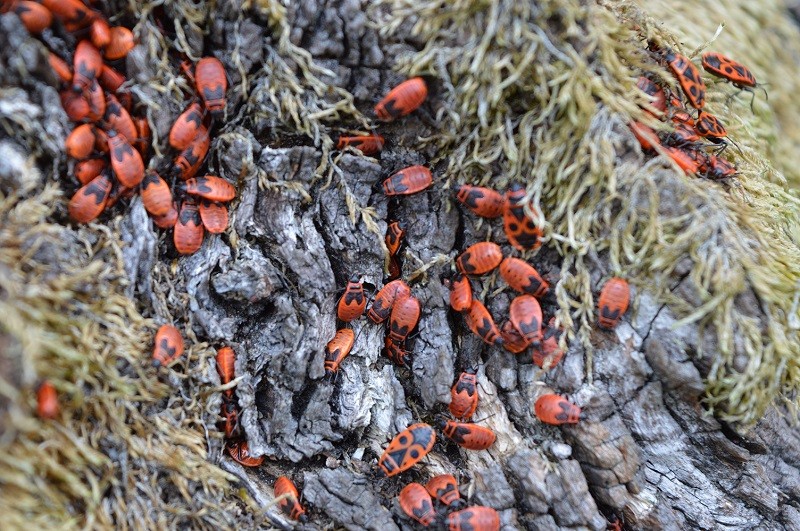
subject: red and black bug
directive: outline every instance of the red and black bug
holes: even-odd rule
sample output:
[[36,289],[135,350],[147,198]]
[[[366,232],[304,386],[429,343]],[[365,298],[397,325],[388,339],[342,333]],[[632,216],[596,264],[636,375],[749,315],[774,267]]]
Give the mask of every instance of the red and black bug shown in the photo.
[[529,294],[535,297],[540,298],[546,295],[549,290],[549,285],[541,276],[536,269],[523,260],[512,257],[507,257],[501,263],[499,267],[500,275],[510,287],[519,292]]
[[431,496],[445,505],[457,508],[465,503],[461,498],[456,478],[448,473],[431,478],[425,486],[426,489]]
[[226,445],[226,449],[232,458],[243,466],[252,467],[256,467],[262,464],[264,460],[264,456],[256,457],[250,456],[248,444],[246,441],[231,441]]
[[461,185],[456,188],[456,196],[458,200],[478,216],[489,218],[498,218],[502,216],[505,203],[505,199],[503,195],[496,191],[489,188],[467,185]]
[[669,51],[666,55],[666,60],[669,66],[679,83],[685,94],[690,105],[697,109],[702,109],[705,102],[706,87],[698,69],[688,58],[675,52]]
[[168,213],[172,207],[173,201],[171,190],[166,182],[159,174],[152,170],[148,170],[144,178],[141,183],[141,190],[140,192],[145,209],[152,215],[157,217],[162,216]]
[[90,111],[88,101],[83,97],[82,93],[76,93],[70,90],[63,90],[59,93],[62,106],[64,109],[69,119],[74,122],[80,122],[85,120],[88,116]]
[[37,413],[40,418],[45,419],[54,419],[58,416],[60,408],[56,389],[51,382],[44,380],[39,386],[37,393]]
[[68,156],[79,160],[87,158],[94,150],[95,143],[96,139],[94,131],[94,126],[89,124],[82,124],[74,128],[67,137],[64,144],[66,153]]
[[389,331],[388,336],[394,343],[398,344],[403,342],[417,325],[421,312],[421,308],[419,300],[411,294],[404,297],[399,297],[395,299],[391,312],[389,322]]
[[146,158],[149,146],[151,142],[151,131],[149,122],[146,117],[135,117],[133,119],[136,129],[138,137],[134,143],[134,147],[139,151],[143,158]]
[[279,506],[282,512],[294,520],[305,522],[307,518],[305,511],[299,500],[299,493],[293,482],[287,476],[281,476],[276,481],[274,487],[274,494],[276,498],[287,494],[286,498],[279,502]]
[[651,150],[660,145],[661,143],[660,139],[653,129],[637,121],[630,121],[629,127],[637,140],[638,140],[643,150]]
[[461,312],[468,311],[472,305],[473,297],[473,292],[469,278],[465,275],[458,273],[451,279],[445,281],[450,291],[450,306],[456,311]]
[[369,310],[366,315],[375,323],[378,324],[388,319],[391,313],[393,305],[396,299],[406,297],[410,295],[410,289],[404,281],[398,279],[388,283],[377,293]]
[[115,175],[121,184],[128,188],[132,188],[136,186],[143,180],[144,174],[144,164],[140,154],[131,145],[125,137],[112,130],[107,131],[109,151],[112,169]]
[[353,330],[345,328],[337,331],[333,339],[328,342],[325,351],[325,359],[324,364],[326,375],[331,375],[338,371],[338,369],[343,360],[349,355],[354,343],[355,338]]
[[211,234],[219,234],[225,231],[228,225],[228,210],[226,206],[218,202],[212,202],[201,198],[198,209],[202,223],[206,230]]
[[125,76],[105,64],[98,77],[98,80],[101,86],[106,90],[115,94],[126,80]]
[[225,99],[227,87],[227,80],[223,64],[217,59],[213,57],[205,57],[199,60],[195,69],[195,79],[197,90],[210,114],[215,118],[220,118],[224,111],[226,103]]
[[542,334],[541,328],[542,324],[542,311],[537,299],[530,295],[519,295],[511,302],[509,310],[510,317],[510,321],[520,334],[526,341],[535,345],[541,340]]
[[133,33],[127,28],[120,26],[110,28],[110,42],[105,48],[103,54],[105,58],[111,61],[115,61],[124,58],[133,48],[135,44]]
[[186,180],[194,177],[205,159],[207,153],[210,145],[210,137],[208,131],[205,127],[201,127],[197,136],[191,142],[174,160],[173,171],[180,175],[181,179]]
[[651,80],[641,75],[637,81],[637,87],[651,97],[651,106],[656,109],[662,112],[662,113],[666,111],[666,96],[664,89]]
[[700,163],[698,159],[698,156],[694,150],[684,151],[684,150],[668,146],[664,146],[663,149],[667,154],[686,174],[697,173],[700,168]]
[[30,33],[38,34],[51,25],[53,17],[51,11],[36,2],[24,0],[17,0],[12,3],[11,8],[14,13],[18,15],[22,23]]
[[179,214],[176,203],[174,201],[172,205],[168,212],[162,216],[154,216],[153,221],[159,228],[166,229],[171,228],[175,226],[177,222]]
[[102,17],[96,17],[93,21],[90,28],[90,38],[93,44],[98,50],[104,48],[111,43],[111,34],[108,22]]
[[211,201],[227,202],[233,199],[236,193],[235,187],[224,179],[212,175],[208,175],[203,177],[190,178],[183,182],[180,186],[186,193],[204,198]]
[[708,154],[702,162],[698,171],[703,176],[709,179],[715,180],[719,180],[731,177],[737,175],[737,169],[733,164],[719,156]]
[[428,91],[425,81],[419,77],[414,77],[403,82],[394,88],[376,105],[374,110],[377,117],[383,121],[390,121],[401,116],[408,115],[419,107],[427,97]]
[[82,160],[76,163],[73,169],[73,175],[80,181],[82,185],[88,184],[92,180],[103,172],[107,167],[107,163],[105,159],[101,158],[90,159]]
[[501,336],[503,340],[503,347],[508,351],[517,354],[526,350],[530,344],[519,332],[509,320],[505,322],[501,330]]
[[571,424],[575,424],[579,422],[581,414],[581,409],[560,396],[553,394],[546,394],[539,397],[535,403],[534,408],[537,418],[542,422],[553,425]]
[[542,230],[536,226],[532,219],[526,214],[524,202],[526,194],[525,188],[520,183],[514,183],[506,193],[505,197],[506,201],[503,214],[504,230],[510,244],[521,251],[538,248],[541,244]]
[[388,477],[396,475],[412,467],[429,453],[436,440],[435,432],[430,425],[423,423],[418,423],[410,426],[393,438],[380,458],[378,465],[383,474]]
[[197,102],[192,102],[176,120],[170,130],[169,137],[169,144],[176,149],[181,150],[185,149],[199,134],[203,125],[203,111],[201,105]]
[[225,419],[222,423],[222,428],[226,439],[231,439],[238,438],[241,434],[241,429],[239,421],[239,410],[234,401],[233,394],[229,397],[227,396],[223,397],[220,415]]
[[[215,358],[218,372],[220,380],[223,385],[230,383],[235,377],[235,352],[231,347],[227,346],[219,349]],[[227,397],[232,397],[234,393],[234,389],[229,389],[223,392]]]
[[437,427],[449,438],[462,447],[471,450],[484,450],[492,446],[496,439],[496,435],[491,429],[471,423],[465,423],[441,419]]
[[500,520],[499,515],[495,509],[489,507],[479,506],[471,506],[456,512],[450,513],[447,517],[445,522],[449,531],[499,531],[500,527]]
[[353,276],[348,282],[344,292],[337,304],[337,315],[339,319],[344,322],[350,322],[360,317],[364,313],[366,306],[366,297],[364,291],[363,285],[358,276]]
[[120,103],[115,96],[109,93],[107,96],[107,101],[106,110],[103,116],[103,127],[107,130],[113,130],[117,133],[125,137],[128,142],[132,144],[137,141],[139,135],[133,120],[128,112]]
[[380,135],[374,134],[372,135],[350,136],[340,136],[337,145],[337,150],[342,150],[349,146],[359,150],[365,155],[370,156],[374,155],[380,152],[384,144],[384,138]]
[[418,483],[412,482],[405,487],[400,493],[399,498],[399,503],[405,514],[426,527],[430,525],[436,517],[436,513],[433,507],[433,501],[430,494],[423,486]]
[[473,299],[470,309],[464,313],[465,322],[472,332],[479,336],[485,342],[490,345],[494,344],[503,345],[503,339],[491,315],[481,301],[477,299]]
[[394,363],[400,366],[406,366],[406,358],[410,355],[408,351],[404,350],[402,344],[395,343],[388,335],[385,339],[385,348],[387,357]]
[[562,333],[561,329],[555,326],[555,318],[551,318],[549,324],[544,330],[542,339],[538,348],[532,349],[532,360],[538,367],[550,369],[556,366],[563,357],[564,353],[559,346],[559,340]]
[[606,282],[602,289],[598,302],[598,311],[599,309],[598,321],[600,326],[607,329],[611,329],[617,326],[621,318],[627,310],[630,300],[630,288],[628,282],[621,278],[617,277],[613,277]]
[[490,272],[498,266],[503,261],[503,255],[500,246],[493,242],[480,242],[470,246],[456,258],[456,265],[459,271],[466,275],[482,275]]
[[697,133],[694,127],[683,123],[676,123],[674,131],[673,131],[666,136],[664,143],[670,146],[681,148],[687,147],[692,148],[699,147],[701,138]]
[[394,174],[383,181],[383,188],[385,196],[408,195],[420,192],[428,188],[432,183],[432,175],[430,171],[427,167],[420,165],[415,165],[403,169]]
[[184,344],[183,339],[178,329],[170,325],[162,325],[158,330],[155,336],[155,342],[152,357],[154,366],[156,367],[168,365],[178,359],[184,351]]
[[74,66],[73,70],[72,87],[73,92],[78,93],[88,90],[101,71],[103,66],[102,58],[99,52],[89,40],[83,40],[78,43],[75,51],[73,64]]
[[451,401],[449,405],[449,411],[456,419],[463,420],[469,420],[473,415],[477,407],[479,398],[478,392],[476,372],[473,368],[461,373],[456,382],[451,389]]
[[97,81],[98,80],[93,80],[89,88],[83,94],[88,104],[89,111],[86,117],[87,120],[93,122],[97,122],[101,120],[106,110],[106,99],[102,89]]
[[64,24],[67,31],[72,32],[87,27],[95,17],[91,10],[79,0],[42,0],[41,3],[49,10]]
[[402,244],[402,241],[405,234],[405,223],[398,221],[394,221],[387,226],[387,231],[385,237],[385,242],[388,250],[391,256],[396,256]]
[[71,84],[72,78],[72,70],[68,63],[52,52],[49,52],[48,61],[51,67],[59,79],[63,84]]
[[[705,70],[715,76],[723,78],[732,83],[736,88],[750,92],[755,96],[753,88],[761,87],[750,70],[744,65],[716,52],[705,52],[702,56],[702,65]],[[768,93],[764,90],[765,95],[768,100]],[[751,111],[753,104],[753,99],[751,99]]]
[[199,214],[197,205],[193,202],[189,201],[184,201],[181,206],[179,213],[178,218],[174,227],[173,239],[176,250],[181,254],[192,254],[198,250],[202,244],[204,236],[204,228]]
[[111,193],[112,185],[111,179],[104,173],[99,175],[87,184],[83,186],[74,194],[69,203],[68,207],[68,211],[71,218],[80,223],[87,223],[95,219],[102,213],[105,208]]

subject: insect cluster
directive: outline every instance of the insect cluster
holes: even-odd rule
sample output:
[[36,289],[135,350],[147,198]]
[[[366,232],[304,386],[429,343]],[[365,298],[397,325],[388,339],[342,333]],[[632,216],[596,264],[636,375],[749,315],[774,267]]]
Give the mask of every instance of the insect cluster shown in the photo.
[[[481,506],[473,506],[445,514],[449,509],[458,509],[464,505],[464,501],[460,495],[456,478],[451,475],[439,475],[430,479],[424,487],[419,483],[413,482],[404,487],[400,493],[398,499],[400,507],[407,516],[419,523],[424,527],[428,527],[441,520],[446,527],[451,530],[482,530],[499,529],[500,521],[497,511],[493,508]],[[434,499],[439,510],[434,507]]]
[[[668,67],[675,77],[686,99],[687,107],[678,95],[643,76],[638,79],[637,86],[651,98],[651,107],[648,112],[672,125],[672,131],[659,133],[643,123],[634,121],[628,124],[644,150],[648,152],[658,151],[663,152],[688,174],[694,174],[713,180],[721,180],[738,175],[734,164],[721,156],[731,141],[723,124],[719,119],[705,110],[706,88],[699,70],[689,58],[669,50],[662,53],[656,46],[651,45],[657,60]],[[706,52],[702,54],[701,63],[706,72],[730,82],[737,88],[754,93],[753,89],[760,86],[748,68],[716,52]]]

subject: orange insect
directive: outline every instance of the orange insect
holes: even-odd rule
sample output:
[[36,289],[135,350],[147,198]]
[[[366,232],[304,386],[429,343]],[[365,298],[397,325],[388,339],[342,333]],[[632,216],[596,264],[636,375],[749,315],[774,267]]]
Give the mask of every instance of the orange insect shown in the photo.
[[198,196],[213,201],[217,201],[226,202],[231,200],[235,197],[236,191],[234,187],[224,179],[211,175],[201,177],[187,179],[182,185],[182,187],[188,194]]
[[354,276],[348,282],[344,292],[337,304],[337,315],[339,319],[344,322],[350,322],[360,317],[364,313],[366,306],[366,297],[364,293],[363,285],[358,276]]
[[481,301],[474,299],[468,311],[464,313],[465,321],[471,331],[483,339],[483,341],[489,344],[503,345],[503,339],[491,315]]
[[508,351],[517,354],[522,352],[527,349],[530,344],[519,332],[510,321],[506,321],[501,330],[501,336],[503,340],[503,347]]
[[[239,410],[233,400],[233,394],[229,397],[223,397],[223,399],[220,414],[224,418],[221,429],[224,431],[226,439],[231,439],[239,437],[241,433],[241,427],[239,421]],[[219,428],[220,423],[218,423]]]
[[415,165],[403,169],[384,180],[383,185],[383,189],[386,196],[404,195],[408,195],[420,192],[428,188],[432,183],[432,175],[430,171],[427,167],[420,165]]
[[404,298],[410,295],[410,289],[404,281],[398,279],[388,283],[377,293],[367,314],[370,320],[377,324],[382,322],[389,318],[395,300],[399,298]]
[[[723,78],[732,83],[736,88],[750,92],[754,95],[751,101],[751,111],[753,107],[755,92],[751,89],[760,87],[751,71],[744,65],[716,52],[707,52],[702,55],[702,65],[705,70],[713,75]],[[766,98],[768,99],[768,94],[763,88]]]
[[197,137],[174,159],[174,171],[180,175],[183,180],[191,179],[196,174],[203,162],[210,146],[210,137],[208,131],[205,127],[201,127]]
[[89,25],[94,18],[94,14],[90,10],[90,9],[79,0],[41,0],[42,4],[64,23],[66,31],[71,32],[84,28]]
[[537,299],[530,295],[519,295],[511,302],[509,310],[510,318],[511,323],[525,340],[535,345],[542,339],[542,311]]
[[178,329],[171,325],[164,325],[160,327],[155,336],[155,342],[152,356],[153,362],[153,366],[157,367],[162,366],[166,366],[178,359],[184,351],[184,341]]
[[247,441],[234,441],[232,442],[227,442],[226,449],[232,458],[243,466],[252,467],[256,467],[262,464],[264,460],[264,456],[254,457],[250,455]]
[[113,61],[124,58],[133,48],[135,44],[133,33],[127,28],[120,26],[110,28],[110,43],[105,47],[104,56],[108,60]]
[[337,331],[333,339],[328,342],[325,351],[325,359],[324,364],[326,375],[331,375],[336,372],[344,359],[349,355],[354,343],[355,338],[353,330],[345,328]]
[[194,102],[177,118],[172,127],[169,134],[169,144],[176,149],[181,150],[185,149],[199,134],[203,128],[203,111],[200,103]]
[[176,225],[178,218],[178,212],[177,205],[173,202],[171,207],[167,214],[160,216],[154,216],[153,221],[159,228],[166,229],[174,227]]
[[643,76],[641,76],[637,81],[637,87],[651,97],[651,106],[656,109],[662,112],[666,112],[666,95],[663,89],[653,81]]
[[51,382],[44,380],[39,386],[37,393],[37,413],[40,418],[45,419],[54,419],[58,416],[60,408],[56,389]]
[[456,196],[458,200],[478,216],[489,218],[497,218],[502,217],[505,204],[505,199],[503,195],[496,191],[489,188],[467,185],[461,185],[456,188]]
[[29,32],[36,34],[40,33],[51,25],[53,17],[52,12],[45,7],[33,1],[22,0],[18,0],[12,3],[12,11],[19,16],[20,20]]
[[86,119],[90,111],[89,106],[89,102],[83,97],[82,93],[76,93],[69,90],[64,90],[59,93],[62,105],[69,119],[74,122],[80,122]]
[[395,343],[388,335],[385,339],[385,348],[387,357],[394,363],[400,366],[406,366],[406,359],[409,355],[409,352],[404,349],[401,344]]
[[99,74],[98,79],[101,86],[108,91],[113,93],[117,92],[126,80],[125,76],[107,65],[103,65],[103,67]]
[[674,131],[669,134],[665,140],[665,144],[675,147],[681,148],[686,147],[691,148],[698,147],[701,137],[697,133],[694,126],[690,126],[683,123],[676,123]]
[[545,296],[549,290],[549,285],[541,276],[536,269],[524,261],[520,259],[512,257],[507,257],[501,263],[499,267],[500,275],[511,288],[521,293],[526,293],[538,298]]
[[542,232],[527,215],[524,208],[524,201],[526,193],[525,189],[520,183],[515,183],[507,190],[505,198],[506,202],[503,215],[504,226],[504,230],[510,244],[520,250],[534,249],[539,247],[541,243]]
[[398,474],[412,467],[429,453],[436,440],[435,432],[429,424],[418,423],[410,426],[393,438],[380,458],[378,464],[380,470],[385,476],[390,477]]
[[447,517],[445,522],[449,531],[499,531],[500,527],[500,521],[499,514],[493,508],[481,506],[472,506],[465,509],[451,513]]
[[387,232],[385,236],[385,242],[391,256],[393,256],[397,254],[402,244],[402,240],[405,233],[405,223],[396,220],[387,226]]
[[103,17],[96,17],[92,23],[90,29],[90,38],[94,46],[99,49],[105,48],[111,42],[111,36],[109,24]]
[[651,150],[660,145],[661,143],[659,137],[652,128],[636,121],[631,121],[628,126],[644,150]]
[[225,108],[225,95],[227,88],[227,80],[224,67],[220,61],[214,57],[205,57],[200,59],[197,64],[195,70],[195,81],[198,93],[202,98],[206,108],[214,118],[220,118]]
[[80,223],[87,223],[97,218],[104,210],[108,201],[112,187],[112,183],[107,174],[101,174],[96,177],[87,184],[83,186],[74,194],[69,203],[68,207],[68,211],[71,218]]
[[503,261],[503,255],[500,246],[492,242],[480,242],[470,246],[456,258],[456,265],[459,271],[466,275],[482,275],[492,271]]
[[575,424],[579,422],[581,415],[581,409],[560,396],[553,394],[546,394],[539,397],[536,401],[534,407],[535,413],[538,419],[544,423],[554,425],[571,424]]
[[666,55],[666,60],[669,66],[679,83],[685,94],[690,105],[697,109],[702,109],[705,102],[706,87],[698,69],[688,58],[675,52],[669,51]]
[[[217,366],[217,370],[220,377],[220,380],[223,385],[227,384],[234,380],[235,376],[235,352],[231,347],[227,346],[219,349],[215,358]],[[227,397],[232,397],[234,393],[234,389],[228,389],[223,392]]]
[[380,152],[384,144],[384,138],[380,135],[375,134],[373,135],[351,136],[340,136],[337,145],[337,150],[342,150],[349,146],[360,150],[364,155],[371,156]]
[[599,325],[604,328],[611,329],[617,326],[621,318],[627,310],[630,300],[630,288],[628,282],[621,278],[617,277],[613,277],[606,282],[602,289],[598,302],[599,313],[598,318]]
[[420,483],[412,482],[402,489],[399,496],[399,504],[406,515],[423,525],[427,527],[433,522],[436,517],[436,513],[433,507],[433,501],[430,494]]
[[479,398],[478,393],[476,371],[472,369],[461,373],[456,382],[451,389],[451,401],[449,405],[449,411],[456,419],[465,420],[469,420],[473,415],[477,407]]
[[134,124],[138,135],[137,140],[133,143],[137,150],[139,151],[143,158],[147,157],[148,148],[151,140],[151,131],[148,119],[145,117],[138,117],[133,118]]
[[445,505],[456,508],[460,506],[464,503],[460,496],[457,480],[454,476],[447,474],[432,477],[425,486],[426,489],[431,496]]
[[70,66],[63,59],[51,52],[49,52],[48,59],[50,65],[53,70],[62,83],[67,84],[71,84],[72,78],[72,71]]
[[695,123],[695,130],[699,135],[708,139],[715,143],[723,142],[721,139],[727,136],[727,132],[721,121],[713,115],[705,111],[701,111]]
[[683,170],[687,173],[698,173],[700,166],[696,155],[691,154],[686,151],[668,146],[664,146],[663,149],[672,160]]
[[132,188],[138,185],[142,180],[144,176],[144,164],[138,151],[134,150],[125,137],[110,129],[107,133],[109,150],[112,168],[119,182],[125,187]]
[[65,140],[65,148],[67,156],[77,159],[84,159],[88,157],[94,149],[94,145],[96,140],[93,126],[89,124],[85,124],[75,127]]
[[437,427],[449,438],[461,447],[472,450],[484,450],[492,446],[496,439],[496,435],[491,429],[471,423],[465,423],[441,419]]
[[99,74],[103,67],[102,58],[98,50],[87,40],[83,40],[78,43],[74,56],[73,81],[72,91],[78,93],[90,88],[93,82]]
[[417,325],[421,312],[421,308],[419,300],[410,294],[404,297],[395,299],[390,316],[390,320],[388,337],[395,343],[399,343],[403,342]]
[[713,155],[707,155],[701,165],[699,171],[704,177],[714,180],[719,180],[737,175],[737,168],[730,162],[720,157]]
[[103,116],[103,128],[106,130],[113,130],[120,135],[124,136],[128,143],[132,144],[138,140],[138,133],[133,120],[128,112],[120,103],[115,96],[109,93],[106,98],[107,102],[105,114]]
[[86,117],[87,120],[93,122],[97,122],[101,120],[104,115],[106,108],[106,100],[102,89],[97,81],[93,80],[89,89],[83,93],[84,97],[88,101],[89,112]]
[[390,256],[389,262],[388,273],[388,279],[392,280],[396,279],[400,277],[402,272],[400,262],[397,256]]
[[76,163],[73,169],[73,174],[81,183],[83,185],[87,184],[101,173],[107,166],[106,160],[101,158],[96,158],[94,159],[90,159],[82,160]]
[[173,239],[176,250],[181,254],[192,254],[198,250],[202,244],[204,236],[204,228],[196,204],[190,201],[184,201],[181,206],[177,220],[174,227]]
[[377,117],[383,121],[391,121],[398,117],[407,115],[419,108],[426,98],[428,93],[427,85],[421,77],[415,77],[403,82],[394,88],[376,105],[374,110]]
[[555,326],[555,318],[551,318],[548,325],[544,330],[543,337],[538,349],[534,348],[532,352],[532,362],[541,368],[545,368],[545,364],[547,364],[547,369],[553,368],[560,362],[563,357],[564,353],[559,346],[559,339],[563,331]]
[[163,216],[169,212],[172,207],[173,199],[169,186],[157,172],[150,170],[149,169],[141,183],[141,195],[143,204],[146,210],[153,216]]
[[473,300],[473,293],[470,281],[468,277],[462,274],[457,274],[451,279],[446,282],[450,291],[450,305],[455,311],[462,312],[470,310]]
[[204,199],[200,201],[198,209],[203,224],[206,230],[211,234],[221,234],[226,230],[229,220],[227,207],[221,203],[208,201]]
[[285,495],[289,495],[278,504],[282,512],[294,520],[303,522],[307,521],[307,516],[303,507],[299,501],[299,493],[293,482],[287,476],[281,476],[276,481],[274,487],[274,494],[276,498]]

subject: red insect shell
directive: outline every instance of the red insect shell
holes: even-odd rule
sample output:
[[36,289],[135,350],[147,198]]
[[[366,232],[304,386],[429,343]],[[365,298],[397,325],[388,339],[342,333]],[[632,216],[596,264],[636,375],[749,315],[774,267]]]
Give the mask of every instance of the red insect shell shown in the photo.
[[85,159],[94,151],[95,139],[94,126],[88,124],[85,124],[75,127],[65,140],[65,148],[67,156],[77,159]]
[[204,198],[213,201],[226,202],[231,200],[235,197],[236,193],[235,187],[222,178],[210,175],[202,177],[192,178],[185,181],[184,186],[186,193]]
[[57,17],[64,24],[67,31],[72,32],[84,28],[90,24],[95,17],[94,13],[85,5],[79,0],[41,0],[41,3]]
[[398,117],[408,115],[419,107],[427,97],[428,91],[425,81],[421,77],[416,77],[405,81],[394,88],[376,105],[374,110],[377,117],[383,121],[391,121]]
[[419,300],[410,294],[404,297],[395,299],[390,316],[390,320],[388,337],[395,343],[399,343],[403,342],[417,325],[421,312],[421,308]]
[[688,153],[683,150],[667,146],[664,146],[663,149],[674,162],[683,170],[687,173],[698,173],[700,166],[696,156]]
[[448,281],[450,293],[450,306],[456,311],[461,312],[468,311],[472,305],[473,297],[473,293],[470,281],[468,277],[462,274],[458,274]]
[[337,317],[344,322],[350,322],[360,317],[364,313],[366,306],[366,297],[364,293],[363,284],[357,276],[349,280],[344,292],[337,304]]
[[198,93],[203,100],[206,108],[215,118],[219,118],[225,110],[225,95],[227,88],[227,80],[224,67],[220,61],[214,57],[203,57],[197,64],[195,70],[195,80]]
[[369,310],[366,315],[375,323],[378,324],[389,318],[394,303],[397,298],[404,298],[410,295],[410,289],[404,281],[398,279],[392,281],[387,284],[377,293]]
[[71,218],[80,223],[87,223],[95,219],[102,213],[105,208],[109,198],[112,186],[112,182],[106,174],[100,174],[87,184],[83,186],[74,194],[69,203],[68,207],[68,211]]
[[406,366],[406,359],[409,355],[408,351],[404,350],[403,346],[394,342],[388,335],[385,339],[385,348],[387,357],[394,363],[400,366]]
[[512,257],[507,257],[501,262],[499,267],[500,275],[511,288],[521,293],[526,293],[538,298],[545,296],[549,290],[549,285],[541,276],[536,269],[523,260]]
[[106,101],[104,93],[97,80],[93,80],[90,88],[83,93],[88,103],[89,111],[86,117],[90,122],[98,122],[103,117],[106,110]]
[[546,394],[539,397],[535,403],[534,408],[537,418],[544,423],[554,425],[571,424],[575,424],[579,422],[581,413],[581,409],[560,396],[553,394]]
[[155,336],[155,342],[152,357],[154,366],[156,367],[169,365],[180,357],[184,351],[184,341],[178,329],[170,325],[162,325],[158,330]]
[[203,126],[203,110],[201,106],[198,102],[194,102],[177,118],[172,127],[169,134],[169,144],[176,149],[181,150],[185,149],[199,134]]
[[493,242],[480,242],[470,246],[456,258],[456,265],[459,271],[466,275],[482,275],[490,272],[500,265],[503,259],[503,255],[500,246]]
[[20,20],[29,32],[36,34],[40,33],[51,25],[53,17],[51,11],[36,2],[24,0],[18,0],[12,3],[12,11],[19,16]]
[[457,507],[463,504],[463,500],[461,499],[457,481],[455,477],[448,474],[432,477],[425,486],[426,489],[431,496],[445,505],[450,506]]
[[227,207],[220,203],[201,200],[199,204],[198,209],[202,222],[206,230],[211,234],[221,234],[226,230],[229,220]]
[[210,137],[206,127],[201,127],[198,136],[174,159],[174,171],[178,172],[183,180],[189,179],[195,176],[203,162],[210,146]]
[[96,48],[101,49],[105,48],[111,42],[111,34],[109,25],[107,21],[101,17],[97,17],[92,23],[90,30],[90,36],[92,43]]
[[697,109],[702,109],[705,102],[706,87],[698,69],[686,56],[672,52],[670,52],[665,56],[669,66],[679,83],[685,94],[690,105]]
[[345,328],[337,331],[334,337],[327,345],[325,351],[325,357],[324,366],[326,371],[326,375],[330,375],[336,372],[344,359],[349,355],[354,343],[355,337],[352,329]]
[[488,344],[492,344],[503,345],[503,339],[491,315],[481,301],[474,299],[469,310],[464,313],[465,321],[470,330],[482,339]]
[[404,195],[408,195],[420,192],[428,188],[432,183],[432,175],[430,171],[427,167],[420,165],[415,165],[403,169],[383,181],[383,189],[386,196]]
[[89,40],[83,40],[78,43],[74,55],[73,82],[72,91],[78,93],[90,88],[93,82],[97,77],[102,69],[103,65],[102,58],[99,52]]
[[69,119],[74,122],[80,122],[84,120],[88,117],[90,111],[89,106],[89,102],[83,97],[82,93],[76,93],[69,90],[64,90],[59,93],[62,105]]
[[423,486],[416,482],[412,482],[405,487],[400,493],[399,498],[399,504],[406,515],[415,520],[427,528],[436,517],[436,513],[433,507],[433,501],[430,494]]
[[397,254],[402,244],[402,239],[405,233],[405,224],[399,221],[395,221],[387,226],[387,232],[385,236],[385,242],[389,253],[393,256]]
[[135,42],[133,34],[128,28],[119,26],[110,28],[110,43],[105,47],[104,56],[107,60],[113,61],[124,58],[135,46]]
[[73,174],[81,183],[83,185],[87,184],[101,173],[107,166],[106,160],[101,158],[97,158],[93,159],[88,159],[77,162],[73,169]]
[[128,143],[132,144],[138,140],[138,133],[133,120],[128,112],[120,103],[115,96],[109,93],[107,96],[107,102],[105,114],[103,116],[103,128],[106,130],[112,130],[125,137]]
[[144,177],[144,164],[138,151],[134,150],[125,137],[113,131],[107,131],[108,143],[112,169],[120,183],[125,187],[132,188],[138,185]]
[[153,221],[159,228],[164,229],[168,229],[173,227],[176,225],[178,218],[178,211],[177,206],[175,202],[173,202],[171,208],[165,215],[161,216],[154,216]]
[[198,250],[202,244],[204,236],[204,228],[198,210],[197,205],[189,201],[184,201],[180,209],[177,221],[174,227],[173,239],[176,250],[181,254],[192,254]]
[[750,70],[742,64],[732,60],[725,56],[716,52],[705,52],[702,56],[702,65],[705,70],[713,75],[726,79],[739,88],[750,87],[757,87],[756,79]]
[[496,439],[496,435],[491,429],[471,423],[466,423],[451,421],[443,421],[440,428],[446,436],[455,442],[461,447],[472,450],[483,450],[487,449],[493,445]]
[[510,321],[506,321],[501,330],[501,336],[503,340],[503,346],[506,350],[515,354],[518,354],[527,349],[530,344],[519,332]]
[[143,158],[147,158],[147,153],[151,140],[151,131],[148,119],[145,117],[135,117],[133,120],[138,135],[137,139],[134,143],[134,147],[139,151]]
[[[215,359],[220,380],[223,385],[230,383],[235,377],[235,352],[231,347],[228,346],[218,349]],[[229,397],[233,395],[233,389],[229,389],[224,392]]]
[[70,66],[63,59],[51,52],[49,52],[48,59],[50,65],[53,70],[62,83],[67,84],[71,84],[72,78],[72,71]]
[[305,514],[305,510],[299,502],[299,493],[293,482],[287,476],[281,476],[276,481],[274,487],[274,494],[276,498],[288,494],[288,497],[279,502],[279,506],[282,512],[294,520],[302,521],[306,521],[307,517]]
[[526,192],[524,187],[516,182],[506,193],[506,202],[503,215],[504,226],[504,230],[510,244],[521,251],[538,248],[541,244],[542,230],[536,226],[531,218],[525,213],[524,202]]
[[519,295],[511,302],[509,310],[510,321],[524,339],[532,344],[540,341],[542,337],[542,311],[537,299],[530,295]]
[[600,326],[604,328],[611,329],[617,326],[621,318],[627,310],[630,300],[630,288],[628,282],[621,278],[617,277],[613,277],[606,282],[602,289],[598,302],[598,321]]
[[412,467],[429,453],[436,440],[435,432],[429,424],[418,423],[410,426],[393,438],[380,458],[378,465],[383,474],[388,477],[396,475]]
[[54,419],[58,416],[60,408],[56,389],[51,382],[45,380],[40,385],[37,392],[37,413],[40,418],[45,419]]
[[661,143],[659,137],[652,128],[636,121],[631,121],[628,126],[644,150],[651,150],[660,145]]
[[456,419],[465,420],[471,419],[477,407],[479,398],[477,383],[477,378],[474,370],[461,373],[458,379],[451,389],[451,401],[449,405],[449,411]]
[[250,455],[247,441],[239,441],[237,442],[230,442],[226,445],[226,449],[232,458],[243,466],[252,467],[256,467],[262,464],[264,460],[264,456],[254,457]]
[[141,183],[141,195],[144,207],[153,216],[157,217],[167,215],[172,208],[173,198],[169,186],[159,174],[154,171],[148,171]]
[[695,123],[695,130],[700,136],[710,138],[723,138],[727,136],[727,132],[724,126],[720,120],[709,113],[701,111]]
[[545,364],[547,364],[547,369],[553,368],[560,362],[563,357],[564,353],[559,346],[559,339],[562,333],[560,329],[555,327],[555,319],[551,318],[550,322],[544,331],[542,340],[539,347],[532,350],[532,362],[541,368],[545,368]]
[[117,92],[126,80],[125,76],[107,65],[103,65],[101,72],[99,73],[98,80],[101,86],[108,91],[113,93]]
[[380,135],[374,135],[352,136],[340,136],[337,145],[337,150],[342,150],[349,146],[360,150],[364,155],[371,156],[380,152],[384,144],[384,138]]
[[467,185],[461,185],[456,188],[456,196],[458,200],[478,216],[489,218],[497,218],[502,217],[505,204],[505,199],[503,195],[496,191],[489,188]]
[[445,522],[449,531],[499,531],[500,527],[500,520],[498,512],[492,508],[481,506],[472,506],[465,509],[451,513],[447,517]]
[[666,112],[666,95],[663,89],[654,82],[643,76],[637,80],[637,87],[651,97],[651,106],[656,109],[662,112]]
[[698,171],[705,177],[710,179],[717,180],[735,176],[738,173],[736,167],[728,161],[720,157],[713,155],[708,155]]

